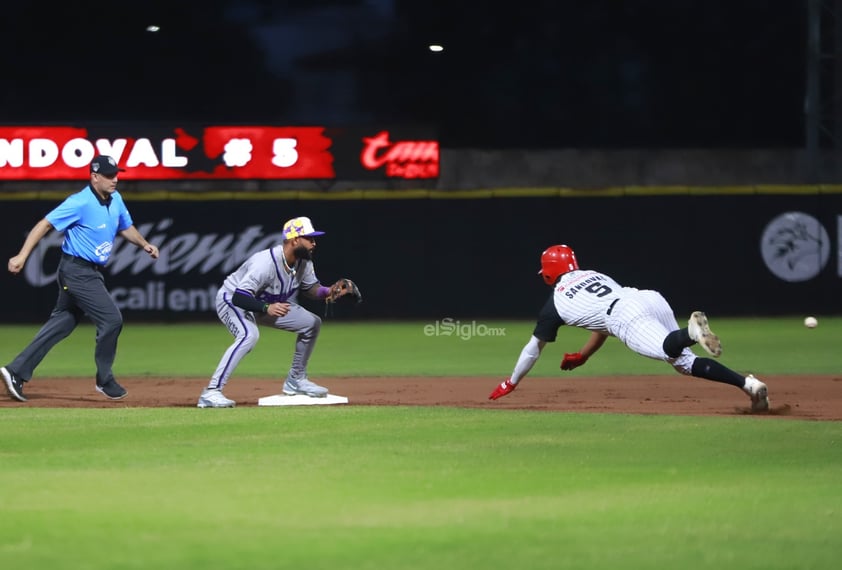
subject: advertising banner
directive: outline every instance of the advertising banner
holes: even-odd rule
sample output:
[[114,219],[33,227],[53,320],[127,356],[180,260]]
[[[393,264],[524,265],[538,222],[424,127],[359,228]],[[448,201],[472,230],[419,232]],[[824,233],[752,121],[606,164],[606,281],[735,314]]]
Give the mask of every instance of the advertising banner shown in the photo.
[[[125,198],[138,230],[161,249],[158,261],[119,237],[103,273],[111,294],[127,319],[157,321],[215,320],[214,296],[222,281],[253,253],[281,242],[281,227],[286,219],[306,214],[325,235],[319,236],[314,254],[316,276],[325,284],[346,276],[359,284],[364,300],[361,305],[342,305],[334,318],[389,319],[426,319],[430,322],[469,322],[475,318],[535,318],[551,291],[537,274],[543,249],[562,242],[574,248],[581,267],[606,272],[624,286],[658,290],[668,299],[680,323],[697,309],[717,316],[842,315],[842,195],[790,196],[695,196],[552,199],[542,198],[438,200],[142,200]],[[17,252],[31,227],[58,203],[47,200],[0,200],[5,222],[0,227],[0,243],[5,243],[4,269],[0,277],[0,318],[4,322],[39,322],[47,319],[56,298],[55,276],[63,236],[53,231],[41,240],[18,276],[5,271],[5,262]],[[324,316],[323,304],[304,302],[313,311]]]
[[132,180],[196,180],[229,179],[279,180],[308,179],[334,180],[434,179],[439,177],[439,143],[429,130],[417,128],[330,128],[322,126],[220,125],[178,125],[164,126],[127,124],[102,126],[0,126],[0,180],[77,180],[85,178],[92,158],[99,154],[111,155],[126,171],[125,178]]

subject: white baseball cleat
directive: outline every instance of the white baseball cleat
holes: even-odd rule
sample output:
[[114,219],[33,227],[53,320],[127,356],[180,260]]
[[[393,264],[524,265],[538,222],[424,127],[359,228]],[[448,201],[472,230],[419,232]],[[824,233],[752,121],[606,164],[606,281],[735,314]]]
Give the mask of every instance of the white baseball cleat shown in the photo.
[[305,395],[311,397],[325,397],[328,393],[328,389],[314,383],[307,378],[303,378],[299,379],[286,379],[282,389],[283,394],[288,395]]
[[751,408],[753,412],[764,411],[769,411],[770,405],[768,395],[768,390],[766,385],[751,374],[746,377],[743,389],[750,397],[752,402],[752,406]]
[[701,345],[704,350],[715,357],[719,357],[722,352],[721,343],[718,336],[710,330],[708,320],[704,312],[696,311],[692,313],[688,323],[688,332],[691,339]]
[[197,406],[199,408],[233,408],[237,404],[232,400],[224,396],[221,390],[211,389],[205,389],[202,393],[198,401]]

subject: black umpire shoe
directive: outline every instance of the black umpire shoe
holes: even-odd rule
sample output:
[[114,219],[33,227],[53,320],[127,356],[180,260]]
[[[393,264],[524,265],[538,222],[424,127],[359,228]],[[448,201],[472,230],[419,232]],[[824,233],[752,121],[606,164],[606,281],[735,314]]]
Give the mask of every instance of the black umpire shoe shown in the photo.
[[97,384],[96,390],[104,395],[108,398],[114,400],[119,400],[127,396],[127,390],[124,388],[114,380],[111,380],[102,385]]
[[24,402],[28,400],[23,393],[22,387],[24,383],[14,372],[4,367],[0,367],[0,375],[2,375],[5,385],[10,396],[19,401]]

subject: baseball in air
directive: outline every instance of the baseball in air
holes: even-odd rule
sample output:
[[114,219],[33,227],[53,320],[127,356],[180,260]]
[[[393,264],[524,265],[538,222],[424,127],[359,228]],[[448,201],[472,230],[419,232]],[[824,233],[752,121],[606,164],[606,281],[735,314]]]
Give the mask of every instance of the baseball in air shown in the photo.
[[811,329],[817,327],[818,323],[817,319],[815,317],[809,316],[804,319],[804,326]]

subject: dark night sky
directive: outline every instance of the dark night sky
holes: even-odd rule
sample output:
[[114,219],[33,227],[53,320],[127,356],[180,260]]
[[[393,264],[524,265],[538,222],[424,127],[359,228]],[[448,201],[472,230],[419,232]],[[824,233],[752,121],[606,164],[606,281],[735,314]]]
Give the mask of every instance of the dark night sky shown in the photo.
[[[49,9],[53,15],[44,20],[44,7],[31,2],[6,6],[0,26],[0,50],[3,60],[3,88],[0,92],[0,121],[7,123],[138,121],[293,124],[420,123],[436,125],[444,146],[497,148],[578,147],[787,147],[803,146],[806,8],[804,0],[637,0],[521,1],[494,8],[476,0],[284,0],[182,0],[134,2],[80,0]],[[443,44],[445,51],[433,54],[425,48],[431,41]],[[158,34],[145,31],[151,22],[162,26]]]

